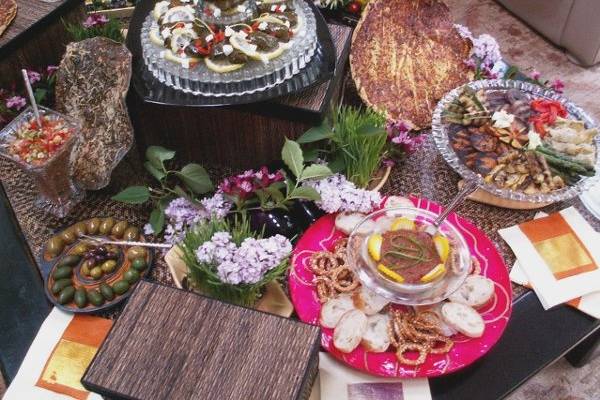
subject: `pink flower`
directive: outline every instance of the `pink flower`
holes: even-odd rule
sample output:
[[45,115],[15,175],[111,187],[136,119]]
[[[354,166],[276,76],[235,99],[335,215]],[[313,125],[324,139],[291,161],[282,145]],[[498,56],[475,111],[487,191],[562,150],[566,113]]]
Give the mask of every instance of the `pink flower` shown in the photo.
[[14,96],[9,98],[6,101],[6,107],[8,108],[12,108],[18,111],[25,107],[26,105],[26,99],[20,96]]
[[411,153],[417,150],[422,144],[425,138],[424,136],[416,134],[411,134],[410,126],[405,121],[400,121],[398,122],[390,122],[387,126],[388,137],[392,143],[398,146],[399,150],[407,153]]
[[33,85],[41,80],[41,74],[35,71],[33,71],[27,70],[27,74],[29,82]]
[[55,73],[58,69],[60,67],[53,65],[48,65],[46,69],[46,73],[50,76]]
[[468,59],[464,61],[465,66],[466,66],[470,69],[471,69],[475,70],[477,65],[476,64],[475,60],[474,60],[471,58]]
[[91,16],[90,14],[82,24],[84,27],[88,29],[97,26],[101,26],[105,24],[109,21],[107,17],[101,14],[92,14]]
[[541,72],[537,70],[533,70],[531,73],[531,79],[535,81],[538,81],[541,77]]
[[556,79],[552,82],[551,87],[552,89],[559,93],[563,93],[565,85],[563,81],[559,79]]

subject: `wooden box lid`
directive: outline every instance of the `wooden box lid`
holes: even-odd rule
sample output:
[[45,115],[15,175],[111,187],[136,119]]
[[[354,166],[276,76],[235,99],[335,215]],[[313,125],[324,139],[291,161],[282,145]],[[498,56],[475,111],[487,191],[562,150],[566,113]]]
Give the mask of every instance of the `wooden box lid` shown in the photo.
[[318,354],[320,343],[320,329],[314,326],[245,308],[234,306],[188,292],[145,281],[138,285],[82,379],[82,383],[87,389],[112,398],[143,399],[175,399],[232,400],[244,399],[279,400],[308,398],[318,367]]

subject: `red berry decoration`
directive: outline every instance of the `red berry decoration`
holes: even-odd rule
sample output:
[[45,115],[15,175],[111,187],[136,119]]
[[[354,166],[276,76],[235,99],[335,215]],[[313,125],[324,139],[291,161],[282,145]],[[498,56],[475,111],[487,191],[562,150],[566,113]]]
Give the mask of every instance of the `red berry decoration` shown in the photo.
[[353,1],[348,4],[347,9],[350,13],[355,14],[359,14],[361,11],[361,4],[357,1]]

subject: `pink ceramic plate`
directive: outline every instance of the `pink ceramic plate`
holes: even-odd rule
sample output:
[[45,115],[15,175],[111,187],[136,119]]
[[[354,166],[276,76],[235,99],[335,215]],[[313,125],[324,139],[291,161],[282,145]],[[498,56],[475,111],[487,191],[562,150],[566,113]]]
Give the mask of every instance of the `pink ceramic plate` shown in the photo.
[[[482,338],[472,339],[459,334],[453,337],[455,344],[449,353],[440,355],[429,354],[425,363],[419,366],[409,366],[399,364],[394,352],[376,353],[366,352],[361,345],[350,354],[339,352],[333,345],[333,329],[322,328],[322,345],[330,354],[354,368],[379,376],[408,378],[417,377],[433,377],[447,374],[460,369],[474,362],[488,352],[499,339],[503,333],[510,317],[512,305],[512,291],[507,268],[498,252],[488,237],[471,223],[455,214],[450,214],[447,220],[458,228],[471,250],[471,254],[479,260],[482,274],[495,282],[496,289],[494,299],[480,311],[486,325]],[[292,301],[299,318],[306,323],[319,324],[320,303],[313,282],[314,276],[308,267],[310,255],[316,251],[331,250],[336,240],[345,235],[334,228],[335,215],[326,215],[314,223],[299,240],[294,250],[292,266],[289,276],[289,289]],[[439,205],[427,199],[411,198],[416,207],[439,214],[442,209]]]

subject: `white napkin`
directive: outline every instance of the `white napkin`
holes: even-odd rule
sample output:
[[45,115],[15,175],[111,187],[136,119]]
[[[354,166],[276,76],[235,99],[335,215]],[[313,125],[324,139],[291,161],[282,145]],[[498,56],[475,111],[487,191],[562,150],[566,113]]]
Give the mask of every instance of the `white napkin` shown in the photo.
[[383,378],[365,374],[350,368],[335,359],[327,353],[320,352],[320,372],[318,380],[315,384],[310,400],[432,400],[427,378],[411,379]]

